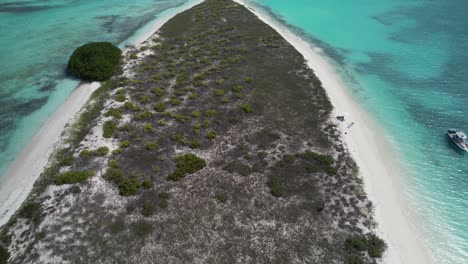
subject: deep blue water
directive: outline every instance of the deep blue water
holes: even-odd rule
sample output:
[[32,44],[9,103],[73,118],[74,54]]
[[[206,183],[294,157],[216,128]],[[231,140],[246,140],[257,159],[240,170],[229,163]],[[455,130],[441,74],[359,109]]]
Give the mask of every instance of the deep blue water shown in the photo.
[[405,190],[412,209],[420,216],[427,220],[421,225],[438,263],[468,263],[468,155],[457,150],[445,135],[446,130],[453,127],[468,130],[468,51],[468,15],[468,1],[458,0],[356,0],[352,1],[338,0],[319,1],[315,0],[253,0],[265,12],[270,12],[315,45],[321,46],[333,62],[340,68],[354,95],[388,132],[395,146],[403,158],[404,165],[411,171],[405,177],[404,182],[407,186]]

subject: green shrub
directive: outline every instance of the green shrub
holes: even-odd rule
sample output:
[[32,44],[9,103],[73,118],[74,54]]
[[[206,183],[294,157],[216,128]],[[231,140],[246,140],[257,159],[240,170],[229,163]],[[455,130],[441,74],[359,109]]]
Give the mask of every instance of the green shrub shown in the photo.
[[210,120],[204,120],[202,125],[203,125],[204,128],[209,128],[211,125],[212,124]]
[[159,206],[162,208],[167,208],[168,206],[168,200],[166,199],[163,199],[159,200]]
[[166,107],[164,103],[162,102],[158,102],[154,105],[153,109],[158,112],[164,112],[166,109]]
[[346,261],[346,264],[364,264],[364,262],[360,256],[349,256]]
[[159,120],[158,123],[160,126],[164,126],[168,123],[164,120]]
[[168,207],[168,203],[169,195],[167,192],[161,192],[158,194],[159,200],[160,198],[159,202],[159,206],[162,208],[166,208]]
[[172,135],[171,136],[171,140],[178,142],[184,145],[187,145],[188,144],[188,140],[180,134],[174,134]]
[[239,118],[237,117],[230,117],[229,120],[230,123],[237,123],[239,120]]
[[254,111],[252,107],[247,103],[245,103],[241,105],[241,108],[244,112],[249,113],[253,113]]
[[117,119],[121,119],[122,117],[120,110],[115,108],[112,108],[108,110],[105,115],[106,117],[111,116],[115,117]]
[[147,103],[151,102],[151,97],[150,97],[146,95],[142,95],[139,97],[139,101],[142,103]]
[[0,264],[7,264],[8,262],[9,257],[10,259],[10,254],[7,249],[6,249],[2,246],[0,244]]
[[70,74],[78,78],[88,81],[105,81],[111,77],[119,64],[121,60],[122,53],[120,49],[108,42],[95,42],[93,43],[86,44],[76,49],[69,59],[67,68]]
[[152,188],[153,184],[152,181],[151,181],[147,179],[142,182],[142,187],[146,189],[148,189]]
[[385,241],[373,234],[368,236],[368,249],[367,249],[370,256],[374,258],[380,258],[384,255],[383,254],[387,247]]
[[195,99],[201,96],[197,93],[192,93],[187,97],[190,99]]
[[125,230],[126,228],[125,222],[122,220],[116,220],[108,225],[108,227],[109,229],[112,234],[116,234],[121,232]]
[[100,147],[94,151],[94,155],[97,156],[101,156],[99,157],[105,156],[107,155],[109,151],[108,147],[104,146],[102,147]]
[[73,164],[74,158],[72,154],[69,154],[67,155],[60,160],[59,165],[62,166],[71,166]]
[[126,110],[134,111],[138,111],[139,109],[139,107],[130,102],[125,102],[123,106]]
[[165,200],[169,199],[170,196],[169,195],[167,192],[160,192],[159,194],[158,192],[158,197],[161,199],[167,199]]
[[271,194],[276,197],[280,197],[284,195],[284,190],[279,180],[276,176],[270,176],[267,182],[267,187],[268,185]]
[[225,97],[221,99],[221,103],[229,103],[231,100],[229,98]]
[[120,102],[124,102],[126,99],[126,98],[125,94],[117,94],[115,98],[116,101]]
[[337,172],[337,170],[334,165],[334,159],[332,156],[315,153],[310,151],[307,151],[303,153],[298,155],[300,157],[310,163],[306,168],[308,172],[313,173],[320,171],[323,171],[331,175],[335,175]]
[[109,167],[106,171],[103,176],[103,178],[109,181],[112,181],[118,184],[122,182],[124,179],[124,174],[122,170],[114,167]]
[[190,143],[190,148],[194,149],[200,147],[202,143],[201,141],[197,139],[193,139]]
[[352,252],[358,252],[367,251],[370,257],[375,258],[381,258],[383,254],[387,247],[386,242],[381,239],[375,235],[372,234],[368,236],[360,235],[350,237],[345,240],[345,248]]
[[70,172],[66,172],[59,175],[55,178],[55,185],[71,184],[80,183],[85,181],[90,177],[94,176],[95,175],[95,171],[68,171]]
[[218,89],[215,91],[215,95],[218,96],[223,96],[225,93],[226,92],[222,89]]
[[206,138],[209,139],[215,139],[217,135],[215,131],[210,131],[206,134]]
[[167,179],[175,181],[182,179],[187,174],[191,174],[196,172],[202,169],[206,166],[206,162],[204,159],[200,158],[193,154],[185,154],[181,156],[180,156],[175,159],[176,161],[176,170],[169,175]]
[[215,116],[217,113],[217,111],[215,110],[213,110],[209,109],[211,110],[206,110],[205,113],[206,116],[211,117]]
[[162,161],[168,160],[166,159],[168,158],[164,155],[160,155],[157,157],[157,160]]
[[36,202],[32,201],[28,201],[24,203],[23,203],[18,212],[18,217],[23,218],[30,220],[34,223],[36,224],[40,223],[42,216],[42,208],[40,204]]
[[121,148],[117,148],[113,150],[112,149],[112,154],[115,155],[121,154],[122,153],[122,149]]
[[143,238],[147,236],[152,233],[154,228],[153,227],[150,223],[143,222],[139,222],[134,225],[133,230],[136,235]]
[[117,126],[115,122],[111,121],[106,121],[103,126],[103,136],[104,138],[108,138],[112,137],[112,136],[117,128]]
[[192,119],[188,116],[186,116],[179,114],[175,113],[171,113],[171,117],[179,122],[184,123],[189,121]]
[[108,166],[114,168],[118,168],[122,165],[116,160],[111,160],[108,162]]
[[84,158],[88,158],[89,157],[91,153],[88,149],[84,149],[82,152],[81,150],[80,157]]
[[201,116],[201,112],[197,111],[192,111],[192,116],[195,117],[200,117]]
[[253,78],[249,77],[245,77],[244,80],[244,82],[248,83],[252,83],[253,82]]
[[132,178],[133,179],[126,178],[118,185],[119,189],[119,194],[123,196],[130,196],[136,194],[137,190],[140,186],[140,185],[137,180],[138,179]]
[[153,114],[154,113],[148,110],[146,110],[142,112],[137,114],[135,117],[138,121],[139,120],[148,119],[152,117]]
[[155,142],[151,141],[149,141],[145,143],[145,146],[147,150],[156,150],[158,146]]
[[151,91],[156,95],[160,97],[164,95],[165,94],[165,90],[161,88],[153,88]]
[[81,188],[77,185],[72,185],[71,190],[71,192],[76,194],[81,192]]
[[232,89],[232,91],[237,92],[242,92],[244,88],[242,85],[236,85],[238,86],[234,86]]
[[176,98],[170,100],[171,105],[176,106],[178,106],[182,104],[182,101],[179,99],[174,99]]
[[142,212],[141,212],[143,216],[148,217],[154,214],[155,210],[154,206],[153,205],[149,203],[145,203],[142,208]]
[[121,142],[120,146],[124,148],[126,148],[130,146],[130,142],[127,140],[125,140]]
[[224,194],[217,194],[213,197],[219,202],[222,203],[226,203],[228,199],[226,195]]
[[154,133],[156,130],[152,125],[151,123],[145,123],[144,128],[145,129],[143,129],[145,133]]

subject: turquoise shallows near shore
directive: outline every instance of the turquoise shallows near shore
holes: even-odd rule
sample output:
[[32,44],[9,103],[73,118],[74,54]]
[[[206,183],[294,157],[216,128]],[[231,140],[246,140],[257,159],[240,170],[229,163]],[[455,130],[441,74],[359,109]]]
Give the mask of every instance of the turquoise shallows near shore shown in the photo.
[[78,85],[77,81],[66,78],[65,69],[68,58],[76,47],[91,41],[110,41],[123,47],[127,44],[131,44],[150,29],[152,24],[169,12],[177,12],[183,5],[195,1],[189,0],[177,0],[165,1],[141,0],[128,2],[115,0],[98,1],[94,0],[73,1],[65,0],[55,0],[51,1],[39,0],[17,1],[6,0],[0,3],[0,63],[2,67],[0,71],[0,177],[26,144],[45,122],[50,115],[58,108]]
[[407,213],[427,219],[422,226],[437,263],[466,263],[468,256],[468,156],[456,149],[449,141],[445,134],[446,130],[453,127],[468,130],[468,56],[466,52],[468,45],[468,18],[465,13],[468,8],[468,2],[460,0],[411,1],[393,0],[374,1],[370,0],[344,1],[340,0],[320,1],[304,1],[258,0],[250,2],[258,5],[260,9],[273,15],[315,45],[321,47],[339,69],[354,95],[388,132],[391,140],[401,154],[404,164],[412,172],[404,178],[405,191],[414,211]]

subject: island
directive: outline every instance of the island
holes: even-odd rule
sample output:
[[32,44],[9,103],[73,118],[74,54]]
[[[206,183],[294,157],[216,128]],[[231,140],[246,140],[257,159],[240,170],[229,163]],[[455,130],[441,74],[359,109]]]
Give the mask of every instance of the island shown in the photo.
[[331,115],[333,107],[321,82],[307,65],[303,56],[271,27],[264,23],[243,6],[229,0],[208,0],[175,16],[140,46],[127,48],[118,71],[95,92],[76,120],[64,133],[64,143],[53,155],[26,201],[0,232],[0,263],[58,263],[375,263],[384,253],[387,244],[376,235],[372,201],[367,198],[357,164],[353,160],[341,138],[341,133]]

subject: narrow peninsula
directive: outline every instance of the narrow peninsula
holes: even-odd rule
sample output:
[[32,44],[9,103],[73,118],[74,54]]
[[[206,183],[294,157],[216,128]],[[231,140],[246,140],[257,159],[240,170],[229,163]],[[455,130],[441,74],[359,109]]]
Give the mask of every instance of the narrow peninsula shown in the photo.
[[342,141],[340,132],[331,117],[332,106],[320,81],[306,64],[303,56],[274,30],[241,5],[229,0],[209,0],[175,16],[139,47],[127,48],[122,63],[111,79],[95,92],[74,124],[68,127],[62,148],[55,153],[26,201],[1,231],[2,263],[61,263],[350,263],[376,263],[386,248],[385,242],[376,236],[372,202],[367,199],[357,167]]

